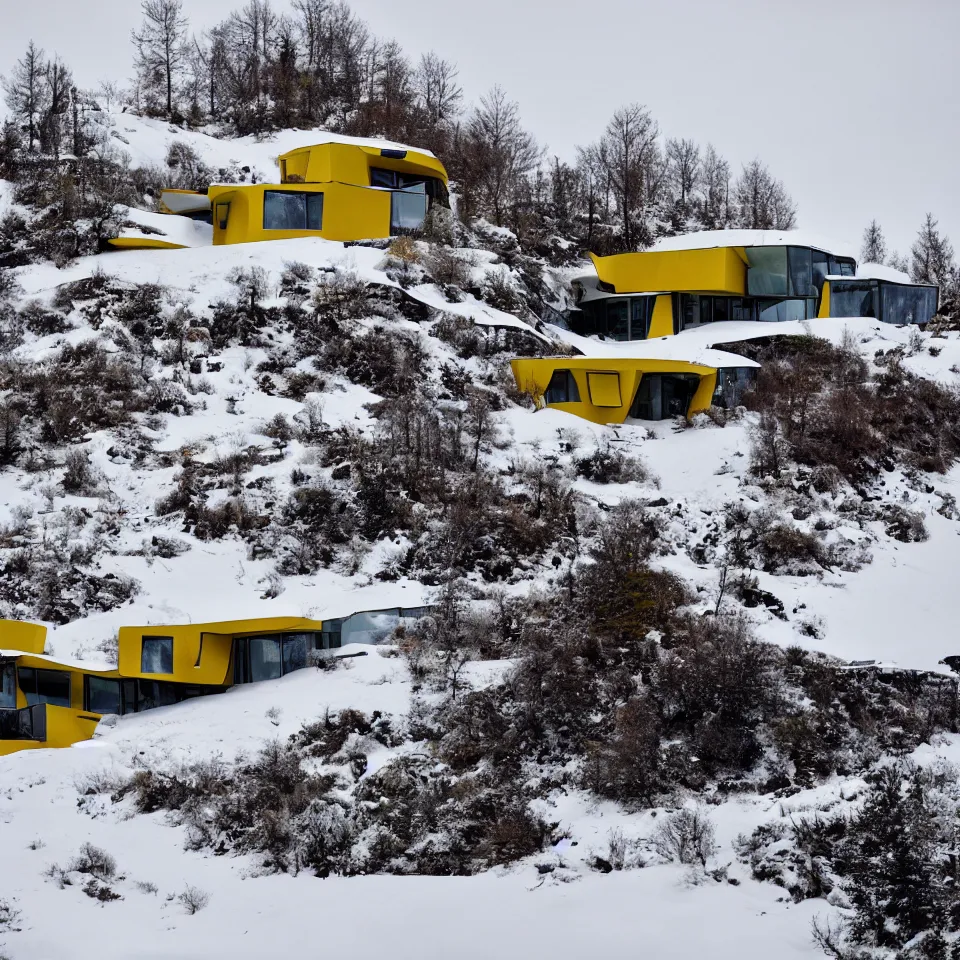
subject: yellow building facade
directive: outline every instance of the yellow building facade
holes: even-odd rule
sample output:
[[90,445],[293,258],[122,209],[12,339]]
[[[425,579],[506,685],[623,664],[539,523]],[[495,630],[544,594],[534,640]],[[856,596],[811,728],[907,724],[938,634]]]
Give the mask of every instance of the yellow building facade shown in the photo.
[[[724,367],[704,365],[702,349],[690,349],[687,363],[682,349],[671,351],[673,359],[640,358],[644,350],[627,351],[613,344],[674,337],[710,324],[721,343],[723,323],[760,323],[775,336],[778,322],[834,317],[871,317],[894,324],[926,323],[936,314],[939,293],[935,285],[911,283],[905,276],[876,264],[859,270],[855,258],[827,249],[796,232],[721,231],[667,239],[651,250],[602,257],[590,254],[595,273],[573,280],[577,303],[565,316],[571,332],[592,339],[588,356],[522,359],[511,361],[518,388],[532,396],[538,407],[551,406],[597,423],[621,423],[628,419],[655,420],[677,416],[690,416],[713,405],[726,406],[737,403],[752,376],[753,363],[727,354]],[[729,339],[742,339],[742,328]]]
[[[447,174],[441,162],[429,152],[408,148],[380,147],[369,142],[335,142],[302,147],[279,156],[279,183],[213,185],[203,192],[167,190],[161,195],[160,212],[213,223],[213,245],[232,244],[313,236],[338,241],[386,238],[418,231],[434,204],[448,208]],[[110,242],[117,247],[176,248],[183,244],[156,236],[124,235]]]
[[[320,621],[294,617],[271,617],[195,624],[127,626],[118,629],[118,669],[98,669],[44,655],[46,627],[17,621],[0,621],[0,755],[44,747],[64,747],[90,738],[104,714],[126,715],[225,691],[235,685],[276,679],[314,663],[318,651],[336,651],[352,621],[373,623],[423,615],[426,608],[395,608]],[[363,629],[346,634],[353,637],[366,635]]]

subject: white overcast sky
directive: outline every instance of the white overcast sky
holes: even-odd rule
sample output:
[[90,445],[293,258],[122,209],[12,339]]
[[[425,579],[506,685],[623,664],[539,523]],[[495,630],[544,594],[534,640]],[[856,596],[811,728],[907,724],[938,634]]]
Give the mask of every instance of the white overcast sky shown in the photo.
[[[634,100],[648,105],[666,135],[711,141],[736,167],[758,155],[798,201],[800,226],[859,243],[864,225],[875,216],[884,228],[890,247],[906,252],[926,211],[932,211],[960,250],[960,192],[957,187],[960,92],[956,39],[960,32],[960,0],[516,0],[438,3],[433,0],[353,0],[352,6],[380,36],[396,38],[413,58],[431,49],[458,63],[465,92],[473,99],[497,82],[519,103],[525,124],[552,153],[572,160],[575,146],[596,139],[615,107]],[[49,52],[57,51],[73,68],[81,86],[131,76],[129,30],[140,20],[138,0],[0,0],[0,72],[7,72],[31,37]],[[243,0],[184,0],[195,30],[222,19]]]

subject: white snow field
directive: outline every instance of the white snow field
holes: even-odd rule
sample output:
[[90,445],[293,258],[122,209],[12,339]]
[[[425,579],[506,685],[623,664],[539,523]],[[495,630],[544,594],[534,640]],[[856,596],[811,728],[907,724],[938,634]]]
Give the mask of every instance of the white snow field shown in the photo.
[[[552,815],[571,835],[556,848],[513,868],[467,878],[259,876],[250,857],[217,857],[185,850],[183,829],[165,824],[163,815],[134,815],[128,799],[116,805],[105,794],[78,798],[91,774],[123,777],[147,765],[166,769],[184,761],[253,751],[267,739],[286,736],[328,707],[403,712],[410,692],[402,660],[371,654],[351,660],[351,668],[331,673],[303,671],[278,681],[235,689],[224,695],[124,718],[92,742],[64,751],[30,751],[0,759],[0,839],[4,852],[0,894],[22,912],[21,931],[8,937],[6,949],[14,960],[80,957],[92,949],[104,960],[225,957],[256,958],[304,953],[375,960],[385,955],[398,958],[556,958],[710,957],[750,960],[817,956],[809,941],[810,918],[828,908],[821,901],[794,905],[775,887],[750,880],[748,869],[734,864],[728,875],[739,883],[689,884],[684,867],[658,866],[600,875],[584,867],[589,855],[606,851],[608,831],[619,826],[631,839],[646,836],[654,822],[649,814],[626,816],[613,804],[592,804],[579,794],[551,797]],[[50,863],[66,864],[87,841],[114,855],[120,880],[110,885],[124,900],[100,905],[75,885],[62,889],[43,873]],[[745,804],[731,803],[712,811],[723,844],[754,823],[779,816],[779,800]],[[210,894],[209,906],[191,917],[174,897],[189,885]],[[370,773],[389,758],[387,750],[370,756]],[[816,798],[794,797],[792,804],[824,800],[830,792],[822,789]],[[554,874],[540,876],[537,863],[554,865]],[[716,857],[719,865],[733,860],[726,848]],[[137,882],[155,884],[157,892],[142,892]],[[264,715],[279,706],[279,719]]]
[[[67,750],[34,750],[0,758],[0,899],[19,912],[15,931],[0,930],[0,956],[11,960],[253,958],[298,955],[379,960],[648,958],[762,960],[823,956],[810,940],[811,918],[834,909],[823,899],[794,905],[782,889],[753,881],[732,850],[734,838],[769,820],[849,803],[861,781],[839,779],[789,798],[745,796],[710,806],[720,845],[709,867],[729,867],[726,878],[693,881],[684,868],[650,862],[645,868],[599,874],[586,861],[606,850],[611,829],[642,843],[654,830],[657,811],[632,813],[574,790],[552,792],[541,800],[541,813],[570,834],[553,848],[510,867],[468,878],[371,876],[359,878],[259,875],[256,860],[185,849],[185,831],[161,814],[137,815],[130,797],[112,803],[108,792],[87,793],[92,780],[120,783],[145,767],[162,770],[218,756],[228,764],[333,709],[382,710],[402,725],[410,706],[410,685],[403,659],[358,645],[343,652],[364,653],[336,672],[309,671],[103,724],[96,739]],[[155,502],[170,490],[176,466],[139,468],[114,450],[117,438],[102,430],[85,441],[120,529],[98,570],[134,577],[142,587],[129,603],[49,630],[49,652],[95,664],[120,625],[289,615],[323,617],[387,607],[421,605],[433,592],[417,580],[380,581],[374,576],[405,543],[381,541],[362,556],[354,573],[337,567],[283,580],[279,596],[268,590],[273,562],[251,558],[240,539],[194,540],[175,518],[156,516]],[[747,611],[759,638],[784,646],[800,645],[842,657],[937,671],[942,657],[960,652],[955,620],[960,524],[937,511],[952,496],[960,500],[960,469],[921,486],[896,470],[883,475],[887,497],[923,513],[930,536],[925,542],[901,543],[885,535],[879,522],[860,526],[838,509],[830,514],[829,537],[871,557],[858,571],[824,570],[819,576],[793,577],[756,573],[760,586],[784,601],[785,621],[760,608]],[[716,599],[719,573],[714,564],[696,565],[685,548],[704,536],[726,503],[789,510],[755,485],[749,474],[750,416],[720,427],[701,416],[689,429],[668,422],[597,426],[555,410],[530,411],[513,406],[500,415],[500,441],[483,456],[505,472],[517,461],[564,457],[572,439],[581,453],[609,444],[639,456],[653,475],[645,484],[574,483],[582,495],[606,506],[626,498],[666,501],[668,552],[656,559],[699,588],[705,609]],[[104,273],[128,284],[163,284],[171,302],[208,317],[212,301],[231,294],[230,270],[260,266],[274,288],[286,263],[351,270],[363,279],[390,286],[380,250],[309,239],[220,247],[205,246],[198,230],[194,249],[122,251],[79,260],[60,270],[48,262],[16,271],[25,299],[49,300],[60,285]],[[775,333],[813,332],[836,343],[853,338],[868,361],[880,350],[904,348],[907,369],[954,387],[960,379],[960,340],[857,319],[774,325],[720,323],[649,344],[601,344],[552,329],[549,334],[595,355],[716,359],[723,345]],[[267,352],[236,347],[216,355],[221,368],[203,373],[208,387],[190,415],[159,417],[146,429],[159,452],[189,449],[201,463],[248,445],[272,449],[263,427],[275,414],[302,415],[305,404],[260,390],[257,368]],[[245,165],[270,180],[277,155],[325,134],[290,130],[267,141],[224,141],[123,114],[110,116],[116,143],[136,163],[160,164],[171,141],[186,140],[210,166]],[[46,534],[67,507],[101,511],[101,498],[63,495],[51,470],[37,476],[10,469],[0,472],[0,525],[30,509],[37,538]],[[75,885],[61,889],[46,868],[67,863],[87,841],[117,858],[119,901],[100,904]],[[305,401],[320,402],[325,424],[371,431],[373,392],[337,376]],[[453,304],[431,283],[406,291],[427,306],[490,327],[532,328],[470,296]],[[40,362],[62,344],[97,338],[110,347],[111,320],[95,332],[77,311],[66,334],[28,338],[17,357]],[[252,468],[249,480],[266,480],[283,497],[305,448],[292,439],[279,461]],[[415,323],[397,319],[396,329],[417,337],[432,358],[477,369]],[[172,559],[130,554],[155,535],[176,536],[192,549]],[[960,738],[944,737],[916,753],[920,762],[960,757]],[[475,687],[498,682],[508,663],[479,663],[469,676]],[[189,885],[209,893],[208,907],[190,916],[176,897]],[[415,749],[409,742],[370,753],[368,776],[401,751]],[[545,561],[541,570],[504,588],[524,593],[554,572]],[[491,254],[473,252],[474,273],[497,269]],[[158,218],[144,209],[131,217],[151,227]],[[12,201],[0,182],[0,214]]]

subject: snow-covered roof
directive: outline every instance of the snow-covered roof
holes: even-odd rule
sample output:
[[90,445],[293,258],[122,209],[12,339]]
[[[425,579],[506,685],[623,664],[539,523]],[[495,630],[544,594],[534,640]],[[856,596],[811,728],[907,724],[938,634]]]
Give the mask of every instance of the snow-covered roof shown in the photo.
[[156,213],[132,207],[123,209],[124,219],[135,225],[122,227],[118,237],[125,239],[159,240],[187,248],[211,246],[213,241],[213,225],[199,221],[195,221],[183,216]]
[[[600,340],[596,338],[580,336],[570,331],[557,329],[556,336],[577,349],[585,357],[603,359],[647,359],[685,362],[717,368],[724,367],[760,367],[756,362],[730,352],[711,349],[712,342],[731,341],[744,338],[737,336],[713,335],[696,336],[703,328],[688,330],[676,335],[644,340],[624,341]],[[731,326],[731,324],[712,324],[709,326]]]
[[848,244],[811,231],[801,230],[778,231],[772,230],[716,230],[697,232],[659,239],[652,246],[652,251],[671,251],[705,249],[720,247],[787,246],[808,247],[841,256],[856,259],[857,251]]
[[[859,264],[856,273],[857,278],[884,280],[890,282],[909,284],[913,282],[907,273],[886,265],[868,262]],[[849,278],[837,278],[841,279],[851,279]]]
[[322,130],[304,132],[302,136],[304,141],[299,147],[295,146],[288,147],[284,152],[307,147],[329,144],[343,144],[369,148],[416,152],[429,157],[436,157],[433,153],[425,148],[406,145],[396,142],[378,138],[371,138],[353,137]]

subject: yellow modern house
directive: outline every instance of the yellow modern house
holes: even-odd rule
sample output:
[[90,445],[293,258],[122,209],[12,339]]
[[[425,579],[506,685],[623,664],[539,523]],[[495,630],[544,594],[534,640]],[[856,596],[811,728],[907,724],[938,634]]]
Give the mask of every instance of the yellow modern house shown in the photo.
[[370,611],[322,621],[292,617],[276,617],[195,624],[120,627],[118,669],[97,669],[77,661],[63,661],[44,655],[46,627],[17,621],[0,621],[0,755],[37,747],[64,747],[92,737],[98,721],[106,714],[125,715],[225,691],[234,685],[276,679],[312,664],[316,651],[338,650],[346,636],[349,642],[367,642],[398,619],[422,617],[427,607]]
[[[603,257],[590,254],[596,272],[573,281],[577,305],[565,315],[574,343],[584,356],[513,360],[512,367],[519,388],[533,396],[539,406],[553,406],[598,423],[621,423],[629,417],[646,420],[690,415],[710,407],[735,405],[757,365],[733,354],[703,350],[703,346],[774,334],[778,322],[834,317],[871,317],[892,324],[926,323],[937,313],[938,287],[913,283],[905,275],[878,264],[859,268],[853,256],[797,231],[715,231],[662,239],[651,250]],[[659,349],[663,337],[672,339],[672,349]]]
[[[446,171],[440,161],[428,151],[396,146],[381,146],[377,142],[340,138],[290,151],[278,157],[279,183],[212,185],[204,192],[165,190],[161,197],[160,212],[212,223],[212,243],[217,245],[314,236],[337,241],[385,238],[418,231],[433,205],[449,206]],[[138,233],[111,240],[113,246],[149,248],[186,246],[175,238]]]

